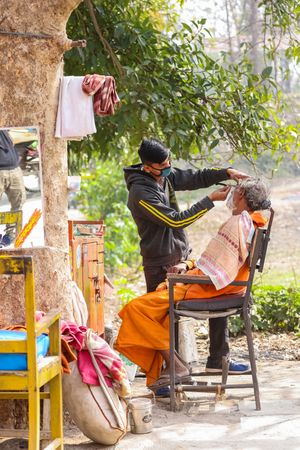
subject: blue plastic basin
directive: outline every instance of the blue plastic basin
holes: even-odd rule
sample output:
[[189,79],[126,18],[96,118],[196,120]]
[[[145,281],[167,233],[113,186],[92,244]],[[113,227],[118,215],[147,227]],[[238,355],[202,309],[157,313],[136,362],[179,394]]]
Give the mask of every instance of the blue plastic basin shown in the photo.
[[[0,370],[12,371],[15,370],[27,370],[27,353],[0,353]],[[25,341],[27,338],[27,333],[20,331],[4,330],[0,330],[0,340],[12,340]],[[37,339],[37,354],[38,358],[44,357],[47,353],[49,349],[49,336],[45,334],[41,334]]]

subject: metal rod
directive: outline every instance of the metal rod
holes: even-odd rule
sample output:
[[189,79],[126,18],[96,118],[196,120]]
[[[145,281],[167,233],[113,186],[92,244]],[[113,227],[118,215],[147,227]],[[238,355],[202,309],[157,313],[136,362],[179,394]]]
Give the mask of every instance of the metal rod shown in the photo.
[[51,35],[43,34],[39,34],[24,32],[15,32],[0,30],[0,34],[3,35],[7,35],[24,37],[28,38],[45,39],[51,39],[54,37]]
[[174,283],[171,279],[169,282],[169,326],[170,348],[170,407],[171,411],[175,412],[175,353],[175,340],[174,317]]
[[[192,371],[191,375],[194,377],[200,376],[203,377],[217,377],[222,375],[222,373],[220,372],[212,373],[214,372],[205,372],[201,371],[197,372]],[[240,376],[251,375],[251,370],[248,371],[243,373],[232,373],[229,375],[234,377],[236,376]]]
[[250,317],[247,312],[244,316],[244,322],[247,340],[251,368],[255,400],[256,406],[256,410],[261,410],[260,396],[259,392],[259,388],[257,375],[257,371],[255,357],[254,347],[251,326],[251,321]]
[[225,385],[221,384],[217,384],[215,385],[206,386],[200,385],[202,386],[186,385],[180,385],[175,387],[176,392],[218,392],[221,388],[221,390],[247,388],[253,388],[253,384],[227,384]]

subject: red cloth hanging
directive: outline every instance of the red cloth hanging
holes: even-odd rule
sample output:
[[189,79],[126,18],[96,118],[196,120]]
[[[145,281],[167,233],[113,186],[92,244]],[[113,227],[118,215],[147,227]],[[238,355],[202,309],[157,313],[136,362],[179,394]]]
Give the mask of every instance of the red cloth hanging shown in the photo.
[[115,112],[115,107],[119,104],[120,100],[116,91],[116,84],[114,78],[111,76],[105,76],[96,74],[90,75],[89,74],[84,77],[82,84],[82,89],[86,94],[90,95],[94,95],[94,102],[93,106],[95,115],[104,116],[113,115]]

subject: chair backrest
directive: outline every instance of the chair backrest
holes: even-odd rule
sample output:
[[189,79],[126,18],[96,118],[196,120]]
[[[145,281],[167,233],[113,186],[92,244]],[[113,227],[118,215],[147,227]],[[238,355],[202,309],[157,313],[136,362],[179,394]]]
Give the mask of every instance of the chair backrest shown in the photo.
[[268,222],[267,228],[256,228],[254,236],[252,241],[249,259],[250,272],[247,285],[246,298],[250,293],[256,269],[260,273],[263,271],[266,255],[267,250],[270,239],[270,235],[273,221],[274,214],[274,210],[270,207],[270,216]]
[[24,285],[25,307],[26,330],[27,332],[27,351],[28,371],[36,370],[37,362],[37,347],[35,331],[35,313],[36,309],[35,298],[34,280],[33,267],[33,260],[31,256],[4,256],[0,255],[0,275],[24,275]]
[[267,228],[265,230],[264,229],[262,242],[257,263],[257,268],[259,272],[263,271],[266,254],[268,246],[270,239],[270,235],[273,222],[274,215],[274,211],[271,207],[270,209],[270,215]]

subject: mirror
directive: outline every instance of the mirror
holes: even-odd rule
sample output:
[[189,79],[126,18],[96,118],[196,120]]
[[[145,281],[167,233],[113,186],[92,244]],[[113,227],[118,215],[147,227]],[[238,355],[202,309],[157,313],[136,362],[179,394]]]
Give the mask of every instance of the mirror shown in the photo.
[[[0,236],[0,248],[14,247],[14,242],[19,229],[26,225],[36,209],[42,210],[41,180],[40,159],[40,142],[39,131],[37,127],[10,127],[8,128],[0,128]],[[21,247],[44,246],[43,217],[40,218],[32,229],[23,243]],[[16,210],[21,211],[21,213],[15,214]]]

